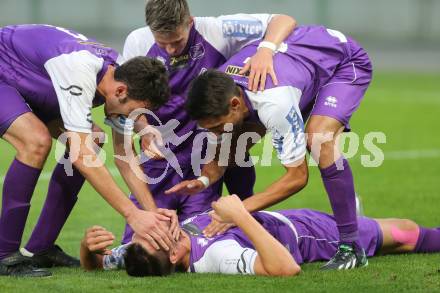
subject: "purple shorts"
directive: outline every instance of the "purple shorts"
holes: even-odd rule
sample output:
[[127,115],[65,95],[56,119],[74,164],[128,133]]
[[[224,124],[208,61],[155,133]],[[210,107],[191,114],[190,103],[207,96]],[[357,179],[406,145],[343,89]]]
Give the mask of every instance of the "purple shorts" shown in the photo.
[[[299,237],[298,243],[301,253],[303,262],[307,263],[317,261],[323,261],[331,259],[336,252],[339,244],[339,234],[335,220],[333,216],[317,211],[306,209],[300,210],[281,211],[286,217],[292,219]],[[361,216],[358,221],[360,240],[361,245],[365,250],[367,256],[372,256],[376,254],[381,247],[383,239],[381,230],[379,225],[375,220]]]
[[333,118],[341,122],[349,132],[350,128],[349,122],[353,114],[358,108],[371,81],[372,77],[372,65],[366,51],[353,40],[349,38],[350,52],[350,59],[346,62],[338,67],[329,82],[320,88],[315,100],[314,104],[306,105],[302,110],[303,120],[306,121],[310,116],[315,115],[325,116]]
[[26,113],[31,111],[30,107],[27,104],[24,99],[20,94],[15,88],[5,84],[0,81],[0,100],[2,104],[0,108],[0,136],[1,138],[14,121],[20,116]]

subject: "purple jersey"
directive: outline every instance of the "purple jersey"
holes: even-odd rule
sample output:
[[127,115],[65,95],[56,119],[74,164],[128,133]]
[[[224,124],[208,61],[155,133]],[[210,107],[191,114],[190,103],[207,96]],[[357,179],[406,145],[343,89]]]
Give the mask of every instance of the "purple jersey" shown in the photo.
[[[328,29],[322,26],[300,26],[281,44],[274,58],[274,68],[279,82],[278,87],[287,86],[292,86],[302,91],[301,104],[307,103],[316,96],[318,89],[327,83],[332,76],[339,65],[344,63],[350,59],[349,40],[342,33]],[[238,69],[242,67],[246,63],[247,59],[254,55],[260,42],[256,41],[242,49],[239,53],[235,55],[218,69],[228,74],[239,84],[246,88],[248,84],[248,77],[238,75]],[[271,89],[276,87],[269,77],[266,83],[266,89]]]
[[119,54],[112,49],[104,46],[78,33],[63,28],[46,25],[17,25],[0,28],[0,83],[15,88],[36,115],[44,122],[62,117],[66,129],[81,132],[90,132],[92,124],[90,109],[98,104],[102,104],[103,100],[95,97],[97,84],[101,81],[109,65],[115,65]]
[[[214,268],[223,267],[217,272],[228,273],[236,273],[253,274],[253,265],[256,255],[255,248],[252,243],[239,227],[235,227],[230,229],[222,235],[210,238],[206,238],[201,231],[212,221],[208,214],[203,214],[198,216],[191,218],[183,223],[182,227],[191,237],[191,245],[190,268],[191,272],[216,272]],[[278,212],[260,211],[253,214],[254,218],[273,236],[285,246],[294,257],[298,263],[302,263],[302,257],[298,247],[298,233],[295,227],[289,219],[284,216],[282,212]]]
[[[126,60],[136,56],[146,56],[158,59],[165,65],[168,70],[172,95],[168,103],[155,112],[156,117],[148,117],[151,124],[159,127],[157,119],[164,125],[174,118],[179,121],[179,126],[173,130],[180,137],[193,133],[178,145],[170,144],[170,149],[176,156],[181,166],[191,166],[191,154],[193,146],[198,147],[198,143],[193,143],[196,135],[199,131],[196,122],[192,120],[184,109],[187,91],[192,80],[207,69],[216,68],[222,64],[231,56],[244,46],[257,39],[263,37],[272,15],[266,14],[256,14],[252,15],[238,14],[218,17],[194,17],[194,24],[191,29],[187,45],[182,54],[177,57],[172,57],[155,43],[153,35],[150,29],[146,27],[133,31],[128,37],[124,49],[124,56]],[[163,160],[149,160],[148,166],[163,167],[168,163]]]
[[[272,212],[264,211],[253,213],[254,218],[275,238],[288,249],[298,264],[330,259],[336,251],[339,243],[338,233],[334,217],[324,213],[306,209],[301,210],[289,210]],[[211,238],[204,237],[201,232],[211,221],[209,215],[204,214],[185,221],[182,228],[191,235],[190,271],[201,273],[254,274],[253,267],[257,253],[253,245],[245,234],[238,228],[232,228],[222,235]],[[366,251],[367,255],[372,256],[377,252],[382,243],[381,232],[377,222],[367,218],[359,218],[359,224],[361,232],[361,244]]]
[[328,29],[322,26],[300,26],[280,46],[274,57],[274,68],[278,81],[278,86],[273,85],[272,78],[268,77],[265,91],[255,93],[248,91],[248,77],[238,74],[249,58],[254,55],[259,45],[259,40],[247,46],[218,69],[232,77],[237,84],[244,88],[246,102],[253,114],[250,118],[251,122],[260,122],[272,133],[273,145],[281,162],[285,165],[301,160],[306,155],[306,143],[304,133],[304,124],[310,114],[327,116],[337,119],[349,128],[348,122],[352,114],[358,107],[371,79],[371,65],[365,51],[352,40],[346,37],[340,32]]

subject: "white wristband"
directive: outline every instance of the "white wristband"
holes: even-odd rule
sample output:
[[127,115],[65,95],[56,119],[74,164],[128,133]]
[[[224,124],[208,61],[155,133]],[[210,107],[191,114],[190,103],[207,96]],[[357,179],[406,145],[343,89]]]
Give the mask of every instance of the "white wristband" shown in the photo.
[[267,48],[272,50],[275,55],[276,50],[277,52],[278,46],[276,44],[268,41],[263,41],[258,45],[258,49],[261,48]]
[[210,181],[208,177],[206,176],[201,176],[197,178],[197,180],[201,181],[205,187],[206,188],[208,188],[210,184]]

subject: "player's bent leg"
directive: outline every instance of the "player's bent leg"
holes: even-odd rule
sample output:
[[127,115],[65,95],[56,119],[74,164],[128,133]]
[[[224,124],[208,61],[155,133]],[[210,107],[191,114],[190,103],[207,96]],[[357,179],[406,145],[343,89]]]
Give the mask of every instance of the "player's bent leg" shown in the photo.
[[340,121],[330,117],[318,115],[312,115],[310,118],[306,128],[307,138],[307,146],[313,158],[318,164],[325,188],[328,194],[338,228],[341,246],[335,256],[322,269],[335,269],[360,267],[368,264],[365,253],[360,244],[356,211],[356,200],[353,176],[347,160],[343,158],[338,146],[339,138],[345,127]]
[[12,144],[17,151],[16,157],[10,166],[5,178],[3,185],[3,201],[2,210],[0,218],[0,275],[27,276],[42,277],[51,275],[49,271],[35,269],[28,264],[24,258],[18,251],[30,207],[30,201],[43,166],[51,147],[51,137],[45,125],[31,112],[26,112],[16,117],[3,134],[2,138]]
[[312,115],[309,120],[306,126],[307,140],[307,147],[314,160],[318,163],[320,169],[324,169],[334,164],[336,160],[340,158],[341,154],[337,145],[338,140],[345,127],[341,122],[331,117],[318,115]]
[[27,112],[18,117],[10,126],[3,135],[3,138],[13,146],[17,152],[16,159],[25,164],[35,168],[41,169],[43,166],[50,151],[52,144],[52,138],[46,126],[31,112]]
[[377,221],[381,228],[383,235],[383,244],[380,253],[403,253],[407,252],[424,253],[429,253],[440,252],[440,228],[428,228],[417,225],[414,221],[405,219],[378,219]]
[[379,224],[382,231],[382,240],[383,238],[382,246],[379,253],[383,254],[411,252],[415,249],[420,232],[419,226],[414,222],[410,220],[402,219],[375,219]]
[[[79,260],[65,253],[55,242],[70,214],[78,198],[78,195],[86,179],[74,166],[72,176],[68,175],[65,170],[64,164],[58,163],[53,172],[49,184],[48,192],[42,212],[29,240],[25,248],[21,249],[22,254],[28,257],[34,266],[43,268],[56,266],[61,267],[80,267]],[[53,137],[56,138],[62,133],[62,123],[62,120],[51,122],[49,129]],[[103,133],[102,129],[94,125],[93,130],[94,133]],[[69,155],[66,151],[65,159],[69,159]],[[101,147],[102,143],[95,141],[96,144]]]

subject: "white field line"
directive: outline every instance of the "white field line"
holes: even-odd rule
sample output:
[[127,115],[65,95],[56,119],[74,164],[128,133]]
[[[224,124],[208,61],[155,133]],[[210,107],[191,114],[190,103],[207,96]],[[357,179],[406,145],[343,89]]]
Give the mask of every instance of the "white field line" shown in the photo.
[[[384,155],[385,161],[390,160],[408,160],[423,159],[436,158],[440,158],[440,149],[428,149],[424,150],[405,150],[393,151],[385,152]],[[44,172],[40,175],[39,180],[48,181],[51,176],[51,172]],[[116,177],[120,177],[118,169],[114,167],[108,169],[112,175]],[[2,175],[0,177],[0,185],[2,185],[6,176]],[[275,159],[275,164],[279,165],[279,163],[277,164]]]

